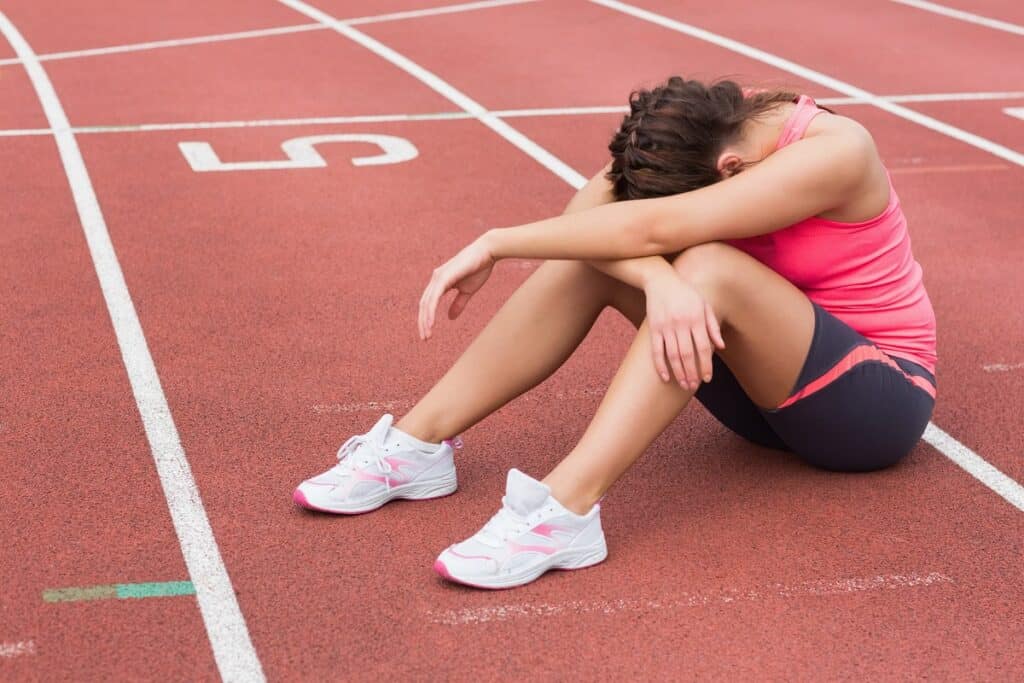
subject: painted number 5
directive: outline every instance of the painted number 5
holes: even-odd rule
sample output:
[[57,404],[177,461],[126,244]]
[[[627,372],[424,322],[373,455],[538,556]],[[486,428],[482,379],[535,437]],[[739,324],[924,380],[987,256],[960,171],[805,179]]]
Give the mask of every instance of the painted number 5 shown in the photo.
[[284,141],[281,146],[288,159],[284,160],[235,162],[222,162],[208,142],[179,142],[178,146],[194,172],[268,170],[327,167],[327,161],[316,151],[315,146],[322,143],[351,142],[371,143],[381,147],[382,153],[378,155],[351,158],[352,164],[358,166],[393,164],[410,160],[418,156],[417,148],[408,140],[397,136],[370,134],[332,134],[295,138]]

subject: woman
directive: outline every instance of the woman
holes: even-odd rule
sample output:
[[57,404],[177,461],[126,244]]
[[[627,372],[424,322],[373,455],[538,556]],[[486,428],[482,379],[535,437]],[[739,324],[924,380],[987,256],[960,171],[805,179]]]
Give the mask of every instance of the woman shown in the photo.
[[617,308],[639,331],[593,419],[577,446],[541,482],[511,469],[502,508],[476,535],[441,552],[434,569],[450,580],[487,589],[528,584],[550,568],[579,569],[602,561],[607,553],[597,501],[695,395],[724,425],[757,444],[792,451],[813,465],[842,472],[869,471],[893,465],[912,449],[929,421],[935,400],[935,320],[910,243],[902,210],[870,135],[861,125],[789,92],[746,91],[730,80],[707,85],[674,77],[661,86],[631,95],[631,110],[610,143],[612,162],[577,193],[562,216],[517,227],[489,230],[436,270],[420,301],[419,336],[429,339],[442,295],[457,290],[447,314],[455,319],[488,278],[497,259],[515,257],[547,260],[510,298],[449,371],[395,426],[387,414],[369,432],[345,442],[336,467],[299,485],[293,498],[304,507],[340,513],[368,512],[393,498],[432,498],[455,491],[452,438],[547,377],[568,358],[606,305]]

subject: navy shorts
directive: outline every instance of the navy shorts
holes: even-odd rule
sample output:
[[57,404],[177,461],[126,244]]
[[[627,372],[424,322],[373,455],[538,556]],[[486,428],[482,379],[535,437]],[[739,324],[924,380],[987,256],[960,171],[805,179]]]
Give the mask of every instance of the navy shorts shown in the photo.
[[722,424],[741,436],[760,445],[792,452],[814,466],[836,471],[853,472],[871,471],[892,465],[908,454],[921,437],[931,417],[934,405],[935,379],[926,369],[908,360],[888,356],[871,342],[815,303],[815,329],[807,358],[791,395],[779,408],[761,409],[748,397],[730,370],[718,356],[714,356],[712,380],[699,388],[695,396]]

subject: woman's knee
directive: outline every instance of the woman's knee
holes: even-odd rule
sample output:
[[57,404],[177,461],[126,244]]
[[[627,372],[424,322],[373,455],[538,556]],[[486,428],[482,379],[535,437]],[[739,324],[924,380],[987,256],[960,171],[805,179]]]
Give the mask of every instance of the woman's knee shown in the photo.
[[672,265],[684,280],[697,288],[714,307],[725,306],[734,288],[730,288],[729,283],[737,281],[737,277],[744,267],[743,259],[747,256],[735,248],[721,242],[709,242],[686,249],[672,260]]
[[696,283],[707,283],[720,281],[736,267],[737,257],[743,254],[736,249],[721,242],[711,242],[691,247],[682,252],[672,260],[672,264],[675,269],[684,279]]

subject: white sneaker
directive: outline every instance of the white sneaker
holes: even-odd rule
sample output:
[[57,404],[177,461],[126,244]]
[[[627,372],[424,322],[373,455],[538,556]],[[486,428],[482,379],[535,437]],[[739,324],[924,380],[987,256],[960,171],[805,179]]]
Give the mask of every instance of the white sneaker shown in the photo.
[[434,564],[434,569],[446,579],[474,587],[493,589],[510,588],[531,582],[550,569],[578,569],[599,563],[607,557],[607,549],[600,519],[599,505],[595,505],[586,515],[578,515],[568,510],[551,496],[549,487],[513,468],[508,474],[506,492],[501,510],[474,536],[443,551]]
[[338,463],[328,471],[303,482],[293,491],[293,502],[304,508],[330,513],[357,514],[375,510],[394,498],[427,499],[449,495],[458,488],[452,449],[462,447],[458,437],[438,445],[428,444],[392,428],[393,416],[385,413],[368,433],[349,438],[338,451]]

